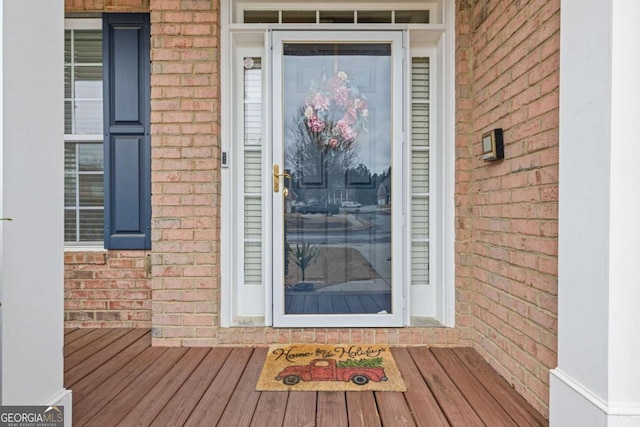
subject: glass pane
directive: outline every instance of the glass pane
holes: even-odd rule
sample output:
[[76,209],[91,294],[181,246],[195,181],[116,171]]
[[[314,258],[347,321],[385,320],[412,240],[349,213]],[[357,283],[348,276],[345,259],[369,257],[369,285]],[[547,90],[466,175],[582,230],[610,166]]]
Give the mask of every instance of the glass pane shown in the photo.
[[338,314],[391,313],[391,84],[391,46],[385,43],[293,44],[284,45],[283,103],[285,146],[285,168],[291,177],[283,182],[290,192],[284,204],[285,255],[285,314]]
[[395,23],[410,24],[425,24],[430,22],[429,10],[404,10],[402,11],[395,11]]
[[102,34],[101,30],[74,30],[74,63],[95,63],[99,64],[102,63]]
[[79,144],[79,171],[103,171],[103,148],[102,144]]
[[69,174],[65,174],[65,186],[64,191],[65,207],[76,207],[76,176]]
[[76,143],[65,143],[65,173],[75,173],[77,168],[76,163]]
[[255,58],[248,57],[244,59],[244,133],[245,145],[260,145],[262,134],[262,79],[261,58]]
[[72,87],[71,78],[71,67],[65,65],[64,70],[64,98],[69,100],[72,96],[71,87]]
[[81,174],[79,177],[79,200],[80,206],[103,206],[104,202],[104,191],[103,174],[92,175]]
[[80,241],[91,242],[96,242],[104,240],[104,227],[103,210],[81,210],[79,215],[80,219]]
[[282,11],[282,23],[316,23],[316,11]]
[[358,23],[391,23],[391,11],[358,11]]
[[64,210],[64,238],[65,242],[74,242],[78,241],[77,236],[77,223],[76,218],[77,210]]
[[355,23],[354,16],[354,11],[320,11],[320,23]]
[[244,11],[244,23],[250,23],[254,24],[259,23],[278,23],[279,19],[279,15],[278,11]]
[[78,134],[102,134],[103,115],[102,96],[102,67],[76,67],[75,70],[74,92],[75,104],[74,114],[75,118],[75,128],[73,133]]
[[70,101],[65,101],[64,104],[65,113],[64,126],[64,133],[67,134],[71,134],[73,129],[72,122],[72,102]]
[[[75,93],[76,98],[102,99],[102,66],[79,66],[75,67],[76,95]],[[82,81],[93,82],[99,82],[99,84],[93,83],[89,84],[89,83],[82,82],[80,86],[77,84]],[[82,92],[78,92],[79,89]]]
[[71,62],[71,31],[69,30],[65,30],[64,41],[64,60],[65,64]]

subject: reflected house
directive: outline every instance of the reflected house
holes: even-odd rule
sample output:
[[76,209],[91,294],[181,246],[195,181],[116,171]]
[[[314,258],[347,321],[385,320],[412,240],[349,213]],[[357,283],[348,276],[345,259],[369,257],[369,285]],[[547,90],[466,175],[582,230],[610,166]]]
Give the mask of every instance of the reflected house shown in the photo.
[[380,206],[386,206],[390,205],[391,201],[391,177],[388,177],[379,185],[376,196],[377,196],[377,204]]

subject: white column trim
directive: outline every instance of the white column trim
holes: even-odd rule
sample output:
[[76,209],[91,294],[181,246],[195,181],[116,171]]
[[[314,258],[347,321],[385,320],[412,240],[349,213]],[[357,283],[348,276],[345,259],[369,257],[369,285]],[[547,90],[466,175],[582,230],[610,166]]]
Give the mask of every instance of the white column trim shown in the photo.
[[612,416],[636,416],[640,417],[640,404],[629,403],[625,402],[607,402],[606,400],[599,396],[587,387],[558,368],[550,370],[550,375],[560,381],[600,410],[607,415]]
[[45,404],[51,406],[64,406],[64,427],[72,427],[72,390],[63,388],[57,393],[49,399]]

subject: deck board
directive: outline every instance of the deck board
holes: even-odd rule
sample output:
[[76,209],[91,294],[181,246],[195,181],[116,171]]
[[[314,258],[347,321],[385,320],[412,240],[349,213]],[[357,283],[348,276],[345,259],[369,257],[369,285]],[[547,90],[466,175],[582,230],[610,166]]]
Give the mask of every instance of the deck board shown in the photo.
[[[100,343],[95,342],[64,359],[65,367],[65,379],[67,379],[69,384],[72,384],[84,377],[112,358],[125,348],[147,333],[148,330],[135,329],[122,335],[121,330],[117,330],[118,340],[111,341],[112,336]],[[84,349],[88,349],[85,353]]]
[[252,348],[234,348],[224,364],[211,384],[196,406],[184,426],[211,426],[211,420],[218,420],[221,416],[238,383],[252,352]]
[[132,425],[147,426],[151,424],[161,410],[183,384],[208,353],[210,349],[202,348],[191,348],[187,352],[155,386],[141,398],[135,407],[122,419],[121,423],[125,425]]
[[501,377],[490,366],[479,354],[470,348],[458,348],[453,350],[454,352],[468,368],[478,379],[514,420],[518,426],[543,426],[547,425],[547,420],[539,413],[532,408],[521,395],[520,395]]
[[192,373],[190,377],[160,412],[151,426],[179,426],[184,425],[194,408],[211,384],[221,368],[225,363],[231,352],[231,348],[212,348],[203,361]]
[[83,329],[80,329],[76,328],[77,329],[72,329],[66,330],[64,337],[64,344],[65,346],[77,339],[81,338],[81,337],[94,331],[94,329],[87,328]]
[[346,397],[344,392],[331,391],[333,392],[318,392],[317,401],[317,408],[316,427],[348,427],[348,418],[346,401]]
[[131,382],[145,371],[145,368],[159,358],[168,349],[164,348],[155,348],[149,347],[127,364],[124,369],[118,371],[106,381],[98,386],[81,401],[77,403],[73,402],[73,425],[78,426],[85,425],[91,418],[114,398],[124,390]]
[[250,427],[266,427],[279,426],[283,425],[288,399],[288,392],[283,392],[271,393],[261,392],[259,399],[258,404],[254,412],[254,414]]
[[373,392],[347,392],[346,395],[348,413],[349,427],[378,427],[382,425],[380,417]]
[[374,392],[378,409],[383,426],[416,426],[409,408],[404,397],[403,393],[389,392]]
[[[76,352],[85,350],[90,347],[87,345],[93,343],[95,344],[90,348],[94,348],[96,352],[101,348],[100,345],[104,344],[105,346],[110,342],[115,341],[122,334],[126,333],[126,330],[97,329],[92,332],[81,337],[68,344],[65,343],[63,354],[65,358]],[[111,337],[104,337],[108,335]]]
[[[258,392],[255,387],[267,349],[246,347],[190,348],[151,347],[150,330],[129,330],[106,345],[101,340],[113,338],[118,331],[94,335],[75,344],[65,360],[73,362],[75,366],[65,371],[65,386],[73,391],[73,426],[181,426],[186,425],[250,427],[293,426],[345,427],[420,426],[520,426],[547,427],[549,422],[538,413],[471,348],[442,349],[423,347],[395,348],[391,349],[408,388],[406,392]],[[69,345],[95,332],[77,329],[64,331]]]
[[415,420],[418,425],[428,425],[431,427],[447,427],[449,424],[436,399],[429,388],[424,381],[418,369],[411,358],[406,348],[393,348],[392,352],[407,387],[407,391],[404,394],[408,405]]
[[460,392],[454,382],[430,351],[426,348],[410,348],[409,352],[427,385],[430,389],[444,413],[451,426],[458,427],[481,427],[485,425],[478,416],[465,398]]
[[73,402],[78,403],[94,390],[96,384],[101,384],[109,379],[114,373],[120,371],[137,356],[150,347],[151,341],[148,334],[140,338],[128,347],[81,379],[71,384],[64,384],[67,388],[71,387],[73,391]]
[[289,398],[287,403],[287,407],[284,420],[282,425],[285,427],[310,427],[315,426],[316,416],[317,392],[305,392],[295,391],[293,392],[289,392]]
[[458,388],[485,424],[493,426],[510,426],[517,427],[515,421],[512,420],[509,415],[491,395],[486,390],[480,382],[467,368],[451,349],[445,348],[434,348],[431,351],[441,365],[456,384]]
[[259,378],[262,367],[267,355],[268,350],[264,348],[254,350],[254,351],[234,392],[218,424],[221,426],[230,426],[239,427],[250,426],[252,418],[260,397],[260,393],[254,389]]
[[181,348],[174,351],[166,351],[126,387],[104,407],[94,415],[90,422],[100,423],[103,420],[109,420],[116,424],[132,410],[162,379],[171,369],[175,365],[184,357],[188,350],[187,348]]

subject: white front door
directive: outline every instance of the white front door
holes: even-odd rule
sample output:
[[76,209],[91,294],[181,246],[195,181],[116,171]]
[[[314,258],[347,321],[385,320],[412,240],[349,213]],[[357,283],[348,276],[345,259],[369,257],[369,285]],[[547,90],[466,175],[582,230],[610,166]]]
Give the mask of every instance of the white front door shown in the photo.
[[271,183],[273,202],[273,326],[300,327],[304,326],[349,327],[402,326],[404,321],[403,232],[403,87],[403,32],[397,31],[272,31],[272,170]]

